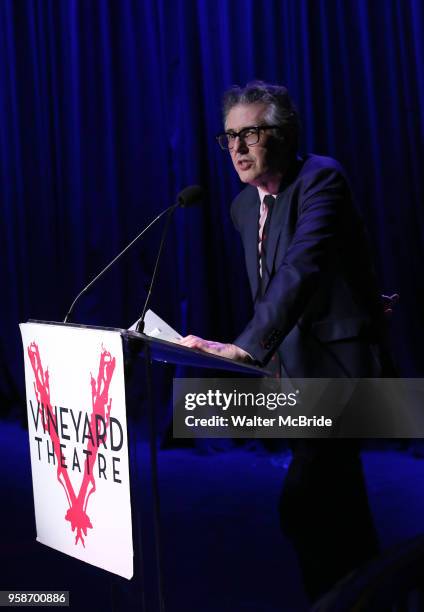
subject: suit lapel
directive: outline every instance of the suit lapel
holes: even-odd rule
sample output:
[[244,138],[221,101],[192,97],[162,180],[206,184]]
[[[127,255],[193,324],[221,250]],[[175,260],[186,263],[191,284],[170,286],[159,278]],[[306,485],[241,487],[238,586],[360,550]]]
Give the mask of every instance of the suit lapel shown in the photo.
[[273,275],[273,269],[278,245],[281,236],[285,234],[288,224],[289,208],[289,196],[290,188],[303,163],[303,159],[297,158],[293,163],[284,177],[279,189],[279,193],[274,204],[270,224],[266,250],[266,274],[264,288],[266,290]]
[[264,278],[264,289],[266,290],[273,274],[274,261],[280,236],[284,228],[286,222],[285,217],[287,212],[287,208],[284,196],[279,194],[274,204],[266,244],[266,257],[265,270],[263,270]]
[[259,288],[258,279],[258,234],[259,214],[260,202],[258,193],[255,187],[249,193],[249,199],[246,203],[245,208],[245,213],[246,217],[244,223],[245,223],[244,242],[246,262],[246,266],[252,293],[255,301]]

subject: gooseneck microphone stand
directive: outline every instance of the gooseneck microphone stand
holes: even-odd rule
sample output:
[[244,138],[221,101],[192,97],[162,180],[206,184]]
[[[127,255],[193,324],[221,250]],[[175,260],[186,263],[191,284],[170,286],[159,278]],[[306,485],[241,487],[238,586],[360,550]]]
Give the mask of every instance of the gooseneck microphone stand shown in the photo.
[[181,191],[177,197],[177,200],[176,204],[168,209],[168,215],[165,223],[157,256],[150,284],[140,319],[139,320],[136,327],[136,331],[143,333],[144,329],[144,318],[156,278],[160,260],[164,244],[169,228],[172,216],[176,208],[181,207],[187,207],[198,203],[203,195],[203,190],[198,186],[190,186]]
[[[158,220],[168,213],[168,217],[165,226],[153,275],[145,305],[141,319],[143,321],[147,305],[154,282],[163,245],[168,229],[171,216],[175,209],[179,207],[187,207],[198,203],[201,199],[203,195],[203,191],[201,187],[195,185],[184,188],[177,196],[176,203],[166,208],[160,213],[109,263],[81,290],[72,303],[64,319],[63,323],[67,323],[79,298],[91,288],[97,280],[101,278],[109,268],[111,268]],[[140,331],[138,325],[136,331]]]
[[151,227],[163,216],[171,209],[175,207],[175,204],[162,211],[159,215],[158,215],[127,245],[121,252],[116,255],[114,259],[93,278],[80,292],[76,297],[72,303],[65,317],[63,322],[67,323],[79,298],[91,288],[94,283],[104,275],[106,271],[110,268],[142,237],[147,230]]
[[163,231],[158,251],[151,280],[145,301],[141,315],[136,326],[136,331],[140,333],[144,333],[144,325],[145,327],[144,319],[147,308],[155,281],[163,248],[164,244],[169,228],[171,219],[175,209],[180,205],[176,204],[169,209]]

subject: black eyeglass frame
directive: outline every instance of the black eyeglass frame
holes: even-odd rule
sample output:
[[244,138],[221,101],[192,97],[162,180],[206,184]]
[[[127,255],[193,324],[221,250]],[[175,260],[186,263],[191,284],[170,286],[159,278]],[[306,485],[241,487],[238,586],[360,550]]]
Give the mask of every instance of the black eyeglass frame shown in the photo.
[[[222,150],[229,150],[233,149],[236,137],[242,139],[248,147],[258,144],[260,137],[260,133],[262,130],[273,129],[280,129],[281,131],[281,126],[271,125],[260,125],[258,126],[248,126],[242,129],[238,132],[234,131],[230,131],[219,134],[215,137],[219,145]],[[246,134],[242,134],[251,130],[255,130],[257,139],[255,143],[246,143],[245,140]],[[229,146],[228,136],[231,136],[233,144]]]

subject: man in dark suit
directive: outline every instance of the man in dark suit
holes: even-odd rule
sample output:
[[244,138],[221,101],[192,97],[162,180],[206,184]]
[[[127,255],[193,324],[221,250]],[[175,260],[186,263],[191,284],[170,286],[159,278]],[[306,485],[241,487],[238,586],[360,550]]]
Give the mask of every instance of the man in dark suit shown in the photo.
[[[255,307],[252,319],[233,344],[223,344],[189,335],[182,344],[231,358],[265,365],[289,377],[377,377],[389,373],[384,344],[384,316],[362,223],[354,207],[348,182],[341,166],[333,159],[316,155],[298,156],[299,122],[297,112],[285,88],[254,81],[243,88],[234,87],[225,94],[223,107],[225,130],[217,139],[221,147],[228,150],[241,182],[248,184],[232,203],[231,216],[243,242],[248,275]],[[378,552],[377,540],[369,510],[357,443],[349,440],[298,440],[292,444],[293,456],[281,498],[280,513],[283,531],[292,539],[298,552],[306,589],[312,600],[329,589],[338,579]]]

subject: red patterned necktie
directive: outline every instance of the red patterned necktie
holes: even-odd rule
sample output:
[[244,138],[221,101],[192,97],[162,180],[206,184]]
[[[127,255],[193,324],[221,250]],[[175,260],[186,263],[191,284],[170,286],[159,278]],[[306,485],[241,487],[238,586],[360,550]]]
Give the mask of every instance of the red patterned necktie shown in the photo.
[[[267,243],[272,212],[275,201],[275,197],[271,195],[266,195],[263,200],[260,208],[259,229],[259,240],[258,244],[259,262],[259,277],[261,289],[261,295],[264,295],[269,276],[269,271],[266,264]],[[278,353],[275,352],[266,367],[270,372],[273,377],[280,378],[280,361]]]

